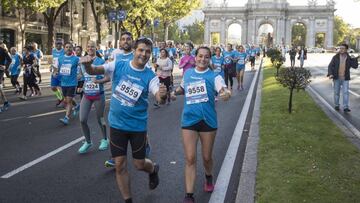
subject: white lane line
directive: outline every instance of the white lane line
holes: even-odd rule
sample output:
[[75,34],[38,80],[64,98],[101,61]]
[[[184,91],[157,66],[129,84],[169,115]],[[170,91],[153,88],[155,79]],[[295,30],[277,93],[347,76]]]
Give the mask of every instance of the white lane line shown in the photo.
[[258,76],[259,68],[256,72],[252,81],[249,91],[247,95],[246,100],[241,113],[234,132],[227,151],[219,173],[216,181],[215,188],[210,198],[209,203],[221,203],[225,201],[227,191],[235,161],[237,153],[240,143],[242,136],[245,123],[249,110],[254,90],[256,81]]
[[28,118],[35,118],[44,116],[51,115],[64,112],[67,110],[63,109],[65,110],[60,110],[46,113],[40,114],[35,115],[27,117]]
[[18,116],[20,117],[16,117],[7,119],[0,120],[1,122],[5,122],[19,119],[26,118],[26,116]]
[[38,158],[8,173],[2,176],[1,177],[1,178],[6,179],[11,177],[33,166],[43,161],[68,148],[74,145],[83,140],[84,140],[84,137],[81,137],[55,150],[50,152],[49,153]]
[[310,86],[312,85],[308,86],[308,90],[320,100],[335,116],[351,131],[354,135],[360,139],[360,131],[345,118],[338,112],[335,110],[334,110],[333,106],[328,103],[315,89]]
[[[28,119],[31,118],[35,118],[45,116],[51,115],[64,112],[67,110],[58,110],[60,111],[56,111],[40,114],[35,115],[31,116],[22,116],[6,119],[0,120],[0,122],[4,122],[20,119],[24,119],[24,118]],[[111,100],[112,99],[107,99],[105,100],[106,102]],[[110,96],[111,98],[111,95],[106,94],[106,96]]]
[[360,97],[360,95],[355,92],[351,90],[349,90],[350,93],[357,97]]

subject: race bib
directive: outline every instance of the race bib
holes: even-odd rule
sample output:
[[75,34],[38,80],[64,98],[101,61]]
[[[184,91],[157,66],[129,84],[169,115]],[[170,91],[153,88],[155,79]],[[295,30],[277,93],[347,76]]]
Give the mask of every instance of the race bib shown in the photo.
[[87,94],[96,94],[100,92],[100,85],[98,83],[94,83],[91,78],[87,78],[89,79],[85,82],[84,87],[84,92]]
[[69,64],[63,64],[60,69],[60,75],[66,76],[70,76],[71,72],[71,66],[73,65]]
[[119,100],[123,105],[132,107],[135,106],[135,105],[140,97],[142,92],[144,88],[141,86],[137,84],[133,83],[130,83],[132,82],[127,80],[124,80],[120,81],[116,88],[112,96]]
[[205,80],[201,80],[199,81],[193,82],[187,85],[185,96],[186,96],[186,104],[194,104],[198,103],[207,102],[208,101],[208,97],[207,92]]
[[239,59],[238,62],[238,64],[242,64],[241,65],[245,64],[245,60],[243,59]]

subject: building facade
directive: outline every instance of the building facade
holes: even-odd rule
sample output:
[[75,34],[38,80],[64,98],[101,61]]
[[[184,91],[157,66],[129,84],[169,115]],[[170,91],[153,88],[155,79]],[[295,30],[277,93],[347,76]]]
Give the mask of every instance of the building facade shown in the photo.
[[[56,20],[54,28],[54,39],[61,38],[66,42],[72,40],[74,44],[86,47],[89,39],[97,41],[97,35],[94,18],[88,1],[86,0],[79,1],[75,0],[70,0],[66,6],[61,10]],[[22,50],[22,36],[17,11],[6,12],[0,7],[0,39],[9,47],[15,47],[19,50]],[[25,45],[29,42],[36,42],[39,44],[39,48],[44,52],[46,52],[46,46],[48,39],[48,28],[46,24],[44,16],[40,13],[37,13],[30,16],[25,31]],[[108,29],[107,20],[101,20],[102,24],[102,29],[105,33]],[[74,13],[78,13],[78,18],[74,18]],[[70,16],[66,16],[66,12],[70,13]]]
[[309,1],[308,6],[290,6],[286,0],[248,0],[247,4],[243,7],[227,7],[225,3],[219,7],[205,7],[203,11],[205,15],[205,27],[204,40],[205,44],[212,44],[211,35],[215,33],[220,33],[220,43],[224,44],[227,43],[228,30],[229,26],[235,23],[241,25],[241,43],[244,44],[248,43],[253,44],[263,44],[262,38],[264,34],[259,31],[262,25],[268,25],[272,27],[271,39],[274,45],[286,45],[290,46],[292,43],[292,29],[294,25],[301,24],[306,28],[305,46],[310,47],[314,47],[317,34],[321,34],[326,37],[323,46],[329,49],[333,47],[333,36],[335,4],[334,1],[328,0],[326,5],[317,5],[316,1]]

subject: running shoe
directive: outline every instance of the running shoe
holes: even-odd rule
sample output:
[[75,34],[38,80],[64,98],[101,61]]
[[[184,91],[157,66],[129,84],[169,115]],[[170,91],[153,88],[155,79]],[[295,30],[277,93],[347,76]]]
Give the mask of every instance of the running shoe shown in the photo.
[[112,168],[110,167],[115,167],[115,163],[114,159],[110,159],[104,162],[106,163],[105,164],[104,163],[105,167]]
[[161,106],[157,103],[155,103],[153,104],[155,109],[161,108],[159,107]]
[[64,106],[63,104],[62,106],[64,99],[61,100],[58,100],[57,104],[56,102],[56,107],[60,108]]
[[75,118],[78,114],[80,109],[80,104],[77,104],[73,109],[73,115]]
[[212,193],[214,189],[214,184],[211,182],[209,182],[205,181],[204,187],[204,191],[208,193]]
[[9,102],[5,102],[3,105],[2,110],[4,111],[8,110],[9,106],[10,108],[10,103]]
[[185,197],[183,201],[183,203],[195,203],[195,201],[194,197]]
[[153,190],[158,186],[159,182],[159,178],[158,174],[159,170],[159,165],[155,163],[154,164],[154,171],[150,174],[149,175],[149,186],[150,190]]
[[66,115],[64,118],[59,119],[61,123],[65,124],[63,125],[68,125],[69,123],[69,119]]
[[90,148],[91,148],[92,144],[93,143],[89,143],[85,141],[84,143],[83,141],[83,145],[79,148],[78,152],[81,154],[87,153]]
[[108,140],[106,139],[101,139],[100,144],[98,149],[101,151],[107,150],[108,148]]

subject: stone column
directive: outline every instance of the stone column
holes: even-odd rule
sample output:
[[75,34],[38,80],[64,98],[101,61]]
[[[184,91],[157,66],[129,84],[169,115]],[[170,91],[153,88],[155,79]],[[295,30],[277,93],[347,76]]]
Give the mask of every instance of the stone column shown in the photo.
[[333,16],[329,16],[328,18],[327,25],[327,32],[325,38],[326,36],[326,48],[328,49],[333,47],[333,34],[334,22],[334,18]]
[[255,34],[256,34],[255,29],[256,29],[255,20],[253,17],[250,17],[248,20],[248,24],[247,28],[248,30],[247,39],[247,43],[254,43],[255,37],[256,39]]
[[308,29],[310,30],[309,34],[310,32],[309,36],[307,36],[309,44],[308,47],[315,47],[315,17],[311,16],[313,17],[310,17],[309,27]]
[[286,29],[286,38],[285,36],[286,40],[284,41],[286,41],[286,45],[292,46],[291,45],[291,36],[292,38],[291,33],[292,29],[291,24],[291,20],[290,18],[286,18],[285,22],[286,21],[285,31]]
[[360,37],[357,37],[356,43],[356,47],[357,51],[360,51]]
[[280,38],[282,43],[285,45],[286,45],[286,17],[282,17],[281,20],[281,31],[282,29],[281,34],[281,38]]
[[226,19],[225,17],[221,17],[220,24],[220,42],[221,44],[225,44],[226,42]]
[[209,45],[210,43],[210,19],[209,17],[205,17],[204,30],[204,44],[205,44]]
[[243,42],[241,42],[243,45],[248,43],[248,21],[246,18],[241,25],[242,30],[242,34],[241,41]]

